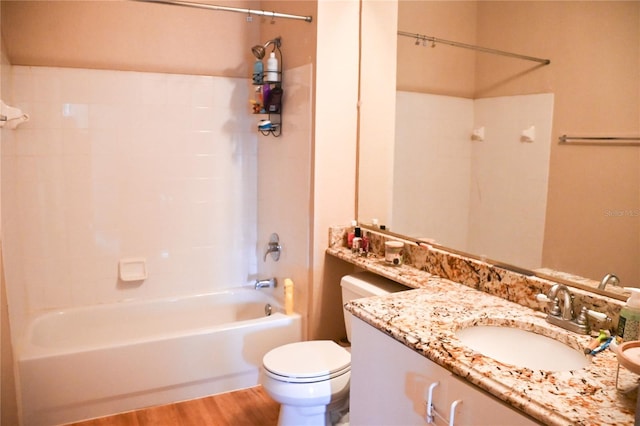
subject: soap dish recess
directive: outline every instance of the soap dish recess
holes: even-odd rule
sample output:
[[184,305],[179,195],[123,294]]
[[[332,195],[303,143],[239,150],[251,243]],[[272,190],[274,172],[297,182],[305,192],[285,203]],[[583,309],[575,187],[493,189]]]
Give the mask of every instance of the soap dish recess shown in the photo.
[[128,258],[119,260],[119,276],[120,280],[127,282],[135,281],[139,281],[147,279],[148,275],[146,264],[146,258]]

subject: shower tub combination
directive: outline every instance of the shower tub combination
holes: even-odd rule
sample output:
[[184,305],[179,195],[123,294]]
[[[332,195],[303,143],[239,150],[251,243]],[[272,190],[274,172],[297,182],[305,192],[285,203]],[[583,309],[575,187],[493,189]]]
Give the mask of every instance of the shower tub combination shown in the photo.
[[[50,425],[71,422],[149,406],[196,398],[257,385],[263,354],[278,346],[301,340],[301,319],[299,314],[286,316],[277,301],[265,292],[245,287],[241,287],[210,294],[162,300],[115,303],[48,313],[34,319],[29,326],[25,340],[17,352],[23,425]],[[266,304],[274,312],[267,316]]]

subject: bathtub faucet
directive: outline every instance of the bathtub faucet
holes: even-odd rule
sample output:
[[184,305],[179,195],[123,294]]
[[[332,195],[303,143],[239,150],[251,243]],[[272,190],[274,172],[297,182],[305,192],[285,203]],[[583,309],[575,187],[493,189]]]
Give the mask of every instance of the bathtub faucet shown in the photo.
[[271,279],[256,280],[255,283],[255,289],[265,288],[266,287],[271,288],[275,288],[277,285],[277,279],[275,278],[269,278]]

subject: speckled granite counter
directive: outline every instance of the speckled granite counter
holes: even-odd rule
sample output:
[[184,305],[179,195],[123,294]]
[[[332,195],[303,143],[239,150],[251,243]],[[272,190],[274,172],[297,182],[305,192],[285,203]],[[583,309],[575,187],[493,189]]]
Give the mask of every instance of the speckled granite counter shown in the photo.
[[[455,336],[455,330],[476,324],[508,324],[552,337],[577,349],[583,348],[591,339],[587,336],[580,336],[551,325],[545,321],[545,314],[495,296],[407,266],[397,267],[387,266],[382,259],[374,257],[363,258],[351,255],[345,248],[332,247],[326,253],[415,288],[415,290],[358,300],[347,304],[347,309],[361,319],[433,361],[543,423],[553,425],[633,425],[637,391],[626,393],[615,390],[617,362],[612,351],[605,351],[594,357],[590,365],[580,370],[558,372],[538,371],[506,365],[466,348]],[[638,377],[621,367],[619,388],[633,389]]]

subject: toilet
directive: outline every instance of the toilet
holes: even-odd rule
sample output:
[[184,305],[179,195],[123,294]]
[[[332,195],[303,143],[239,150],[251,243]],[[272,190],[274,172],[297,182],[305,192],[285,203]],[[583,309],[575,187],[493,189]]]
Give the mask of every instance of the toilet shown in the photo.
[[[276,401],[281,404],[278,426],[326,426],[340,424],[348,424],[349,391],[351,360],[350,352],[333,341],[322,340],[291,343],[278,347],[265,354],[261,371],[260,382],[267,393]],[[410,289],[409,288],[380,276],[367,272],[361,272],[345,276],[341,280],[343,304],[355,299],[386,294]],[[351,338],[351,314],[343,308],[347,338]]]

